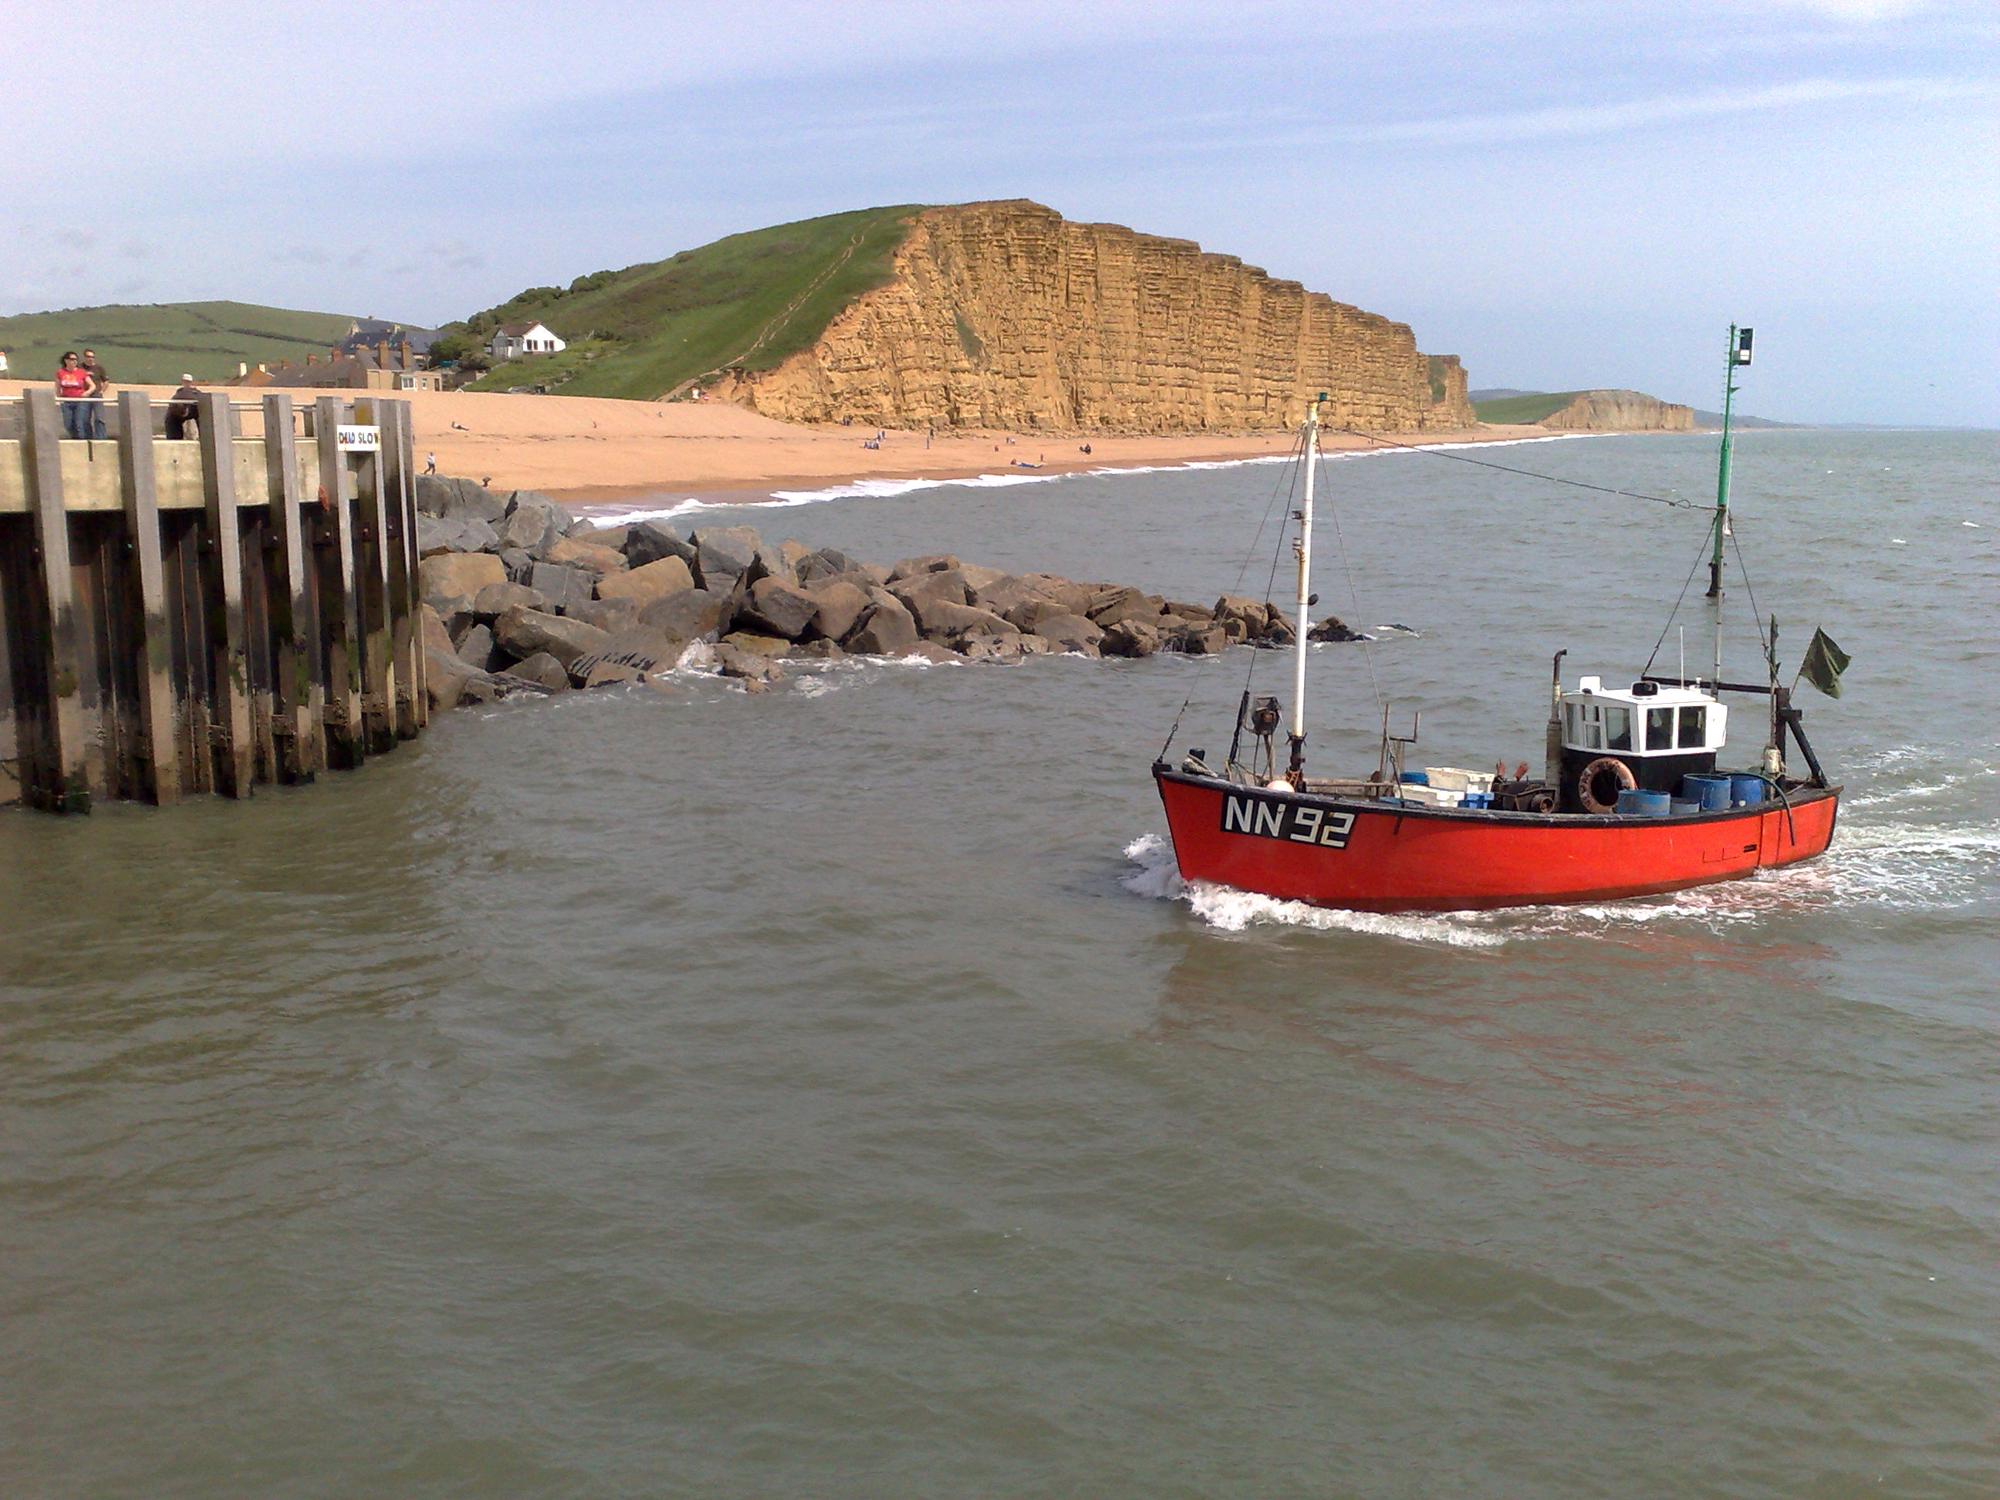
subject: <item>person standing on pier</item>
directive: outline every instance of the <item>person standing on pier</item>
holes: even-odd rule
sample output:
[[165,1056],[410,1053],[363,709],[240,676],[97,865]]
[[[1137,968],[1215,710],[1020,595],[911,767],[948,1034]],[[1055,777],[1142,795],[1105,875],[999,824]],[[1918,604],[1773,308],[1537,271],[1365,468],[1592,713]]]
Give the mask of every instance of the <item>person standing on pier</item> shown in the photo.
[[197,402],[200,393],[190,373],[183,373],[180,385],[173,393],[165,412],[164,435],[168,441],[186,440],[188,425],[197,422],[199,408]]
[[93,388],[90,393],[94,403],[90,408],[90,436],[102,442],[107,436],[104,412],[108,399],[109,384],[108,377],[94,350],[86,348],[83,352],[82,365],[93,381]]
[[56,377],[56,387],[61,406],[65,435],[73,439],[88,439],[91,435],[88,396],[93,384],[76,351],[67,351],[61,357]]

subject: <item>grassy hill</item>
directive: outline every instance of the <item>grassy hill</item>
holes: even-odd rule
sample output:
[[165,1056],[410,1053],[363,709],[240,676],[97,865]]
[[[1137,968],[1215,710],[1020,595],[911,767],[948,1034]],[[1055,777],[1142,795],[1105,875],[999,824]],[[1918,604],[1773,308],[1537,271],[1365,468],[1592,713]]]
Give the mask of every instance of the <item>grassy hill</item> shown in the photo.
[[473,387],[478,390],[538,385],[561,394],[656,399],[731,364],[761,370],[812,344],[836,314],[857,296],[889,280],[891,257],[915,204],[846,212],[734,235],[664,260],[580,277],[567,288],[537,287],[457,324],[483,342],[502,323],[540,320],[571,345],[558,355],[524,357],[497,367]]
[[239,361],[254,364],[323,353],[347,334],[353,320],[347,316],[220,301],[142,305],[104,305],[0,318],[0,348],[8,352],[11,377],[27,379],[53,375],[62,351],[95,348],[115,388],[119,384],[174,383],[185,370],[206,382],[235,376]]
[[1482,423],[1520,425],[1539,423],[1574,400],[1581,392],[1572,391],[1559,393],[1519,393],[1473,402],[1475,413]]

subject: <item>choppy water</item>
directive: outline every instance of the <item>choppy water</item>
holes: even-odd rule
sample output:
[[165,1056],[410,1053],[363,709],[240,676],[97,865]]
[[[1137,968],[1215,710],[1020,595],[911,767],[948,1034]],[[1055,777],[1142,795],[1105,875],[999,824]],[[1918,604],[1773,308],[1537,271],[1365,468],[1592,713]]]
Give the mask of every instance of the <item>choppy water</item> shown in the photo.
[[[1735,495],[1760,606],[1779,613],[1790,660],[1818,622],[1855,655],[1842,702],[1807,701],[1814,742],[1851,790],[1832,856],[1764,880],[1607,907],[1443,917],[1349,916],[1177,886],[1145,768],[1190,688],[1188,744],[1220,745],[1249,658],[951,668],[851,664],[761,698],[699,680],[458,714],[363,774],[233,805],[0,818],[0,1336],[0,1490],[9,1495],[1990,1495],[2000,1490],[2000,1201],[1994,1112],[2000,777],[1995,743],[2000,444],[1992,435],[1752,433],[1740,441]],[[1380,690],[1425,710],[1421,760],[1537,759],[1550,651],[1618,677],[1642,662],[1699,546],[1702,517],[1399,455],[1329,465],[1361,607],[1326,547],[1325,608],[1418,631],[1374,648]],[[755,520],[880,560],[929,549],[1210,597],[1231,584],[1275,467],[831,497]],[[1708,498],[1713,441],[1663,436],[1515,446],[1492,457],[1604,484]],[[1314,656],[1316,764],[1373,764],[1377,711],[1363,654],[1330,646]],[[1740,582],[1730,661],[1755,670]],[[1697,605],[1688,659],[1709,652]]]

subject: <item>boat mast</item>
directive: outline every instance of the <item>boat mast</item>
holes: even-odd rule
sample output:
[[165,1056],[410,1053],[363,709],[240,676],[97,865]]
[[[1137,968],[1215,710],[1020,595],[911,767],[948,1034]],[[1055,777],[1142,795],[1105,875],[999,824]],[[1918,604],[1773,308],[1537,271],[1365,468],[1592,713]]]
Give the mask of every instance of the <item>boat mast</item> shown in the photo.
[[1290,754],[1287,777],[1296,786],[1303,785],[1303,752],[1305,737],[1305,687],[1309,628],[1311,553],[1319,407],[1326,394],[1321,391],[1309,405],[1306,421],[1305,478],[1298,545],[1298,574],[1293,722],[1290,738]]
[[1706,597],[1718,601],[1717,608],[1714,679],[1720,683],[1722,642],[1720,603],[1723,596],[1722,581],[1724,540],[1729,536],[1728,507],[1733,440],[1732,433],[1733,399],[1736,389],[1734,378],[1737,367],[1750,365],[1753,329],[1731,324],[1729,331],[1726,359],[1722,430],[1718,471],[1718,483],[1709,584]]

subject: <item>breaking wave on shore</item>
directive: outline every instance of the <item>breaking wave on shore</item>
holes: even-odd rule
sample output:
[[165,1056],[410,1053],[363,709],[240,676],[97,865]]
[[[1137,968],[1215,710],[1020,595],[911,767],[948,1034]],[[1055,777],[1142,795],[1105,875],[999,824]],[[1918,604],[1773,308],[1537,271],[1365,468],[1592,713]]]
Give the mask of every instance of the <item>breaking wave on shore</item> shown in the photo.
[[[1001,472],[955,477],[866,478],[817,488],[773,490],[767,496],[687,497],[662,507],[619,503],[573,505],[574,512],[596,523],[619,524],[666,521],[714,510],[795,508],[848,499],[886,499],[946,488],[991,489],[1050,483],[1077,477],[1109,478],[1155,474],[1220,470],[1295,462],[1295,454],[1284,453],[1164,464],[1108,465],[1052,472]],[[1565,433],[1539,437],[1400,445],[1322,452],[1327,461],[1387,456],[1413,452],[1445,452],[1476,448],[1496,448],[1616,435],[1595,433]]]

